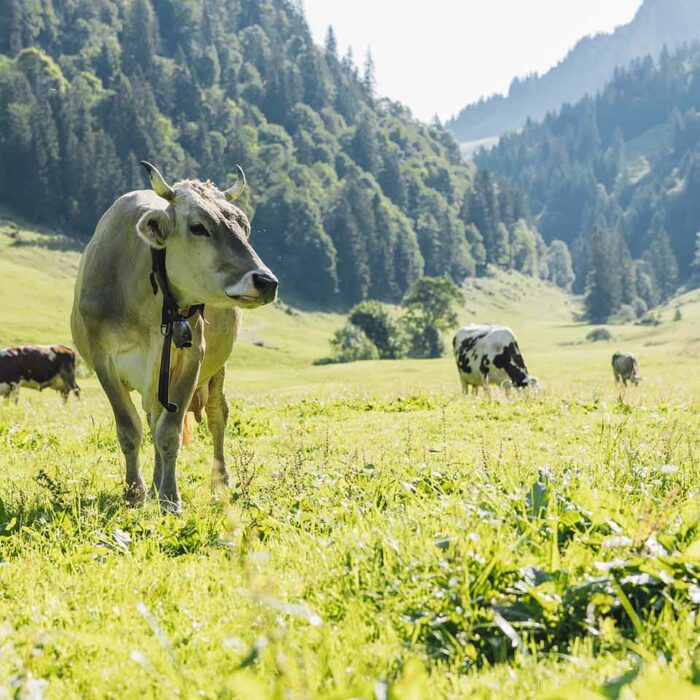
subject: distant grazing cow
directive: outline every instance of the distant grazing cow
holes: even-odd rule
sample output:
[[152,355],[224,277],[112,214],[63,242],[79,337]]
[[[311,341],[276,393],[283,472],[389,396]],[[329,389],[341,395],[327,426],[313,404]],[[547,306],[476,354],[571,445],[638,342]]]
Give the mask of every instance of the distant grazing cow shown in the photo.
[[94,370],[111,404],[115,418],[117,435],[126,463],[126,497],[133,505],[143,502],[147,491],[139,463],[143,424],[129,394],[136,389],[147,414],[155,449],[153,488],[164,511],[180,512],[182,506],[175,472],[187,410],[206,411],[214,452],[212,484],[215,489],[227,486],[231,477],[225,463],[224,438],[229,410],[224,391],[226,365],[238,333],[242,308],[254,308],[275,301],[279,282],[249,243],[250,223],[245,213],[233,204],[245,187],[243,172],[237,167],[237,182],[223,192],[209,182],[185,180],[170,186],[155,167],[144,162],[153,189],[131,192],[120,197],[102,217],[83,254],[77,276],[71,326],[77,350]]
[[40,345],[8,348],[0,350],[0,396],[13,397],[16,403],[18,399],[20,387],[32,388],[40,391],[46,388],[51,388],[60,392],[65,402],[72,391],[79,398],[80,390],[75,380],[75,352],[65,345]]
[[643,379],[639,374],[639,364],[637,359],[633,354],[625,352],[616,352],[612,358],[612,366],[616,384],[622,383],[625,387],[630,380],[635,386]]
[[529,375],[514,334],[509,328],[484,324],[480,325],[473,324],[459,330],[453,338],[453,347],[463,392],[467,394],[470,386],[476,395],[480,386],[488,392],[490,383],[503,386],[507,391],[513,387],[519,388],[538,388],[537,378]]

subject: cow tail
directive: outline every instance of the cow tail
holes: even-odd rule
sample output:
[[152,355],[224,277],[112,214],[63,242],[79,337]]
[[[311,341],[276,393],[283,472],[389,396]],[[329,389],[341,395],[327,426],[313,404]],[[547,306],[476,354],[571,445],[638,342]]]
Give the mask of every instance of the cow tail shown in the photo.
[[190,445],[193,439],[193,432],[194,434],[193,425],[193,414],[187,410],[183,421],[182,438],[182,445],[186,447]]

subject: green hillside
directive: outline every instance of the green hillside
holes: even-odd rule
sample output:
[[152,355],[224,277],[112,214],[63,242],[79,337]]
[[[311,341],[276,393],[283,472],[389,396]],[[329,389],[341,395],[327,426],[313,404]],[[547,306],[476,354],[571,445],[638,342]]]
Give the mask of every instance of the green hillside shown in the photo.
[[[261,388],[270,381],[270,368],[274,367],[274,386],[278,388],[289,383],[314,389],[335,382],[335,387],[376,386],[377,376],[381,386],[426,388],[437,379],[445,386],[453,383],[451,359],[364,362],[347,365],[313,366],[313,361],[330,354],[330,337],[345,320],[340,314],[301,311],[283,302],[246,313],[240,342],[231,361],[236,370],[237,386]],[[69,316],[72,303],[73,282],[80,254],[70,238],[26,228],[6,221],[0,225],[0,297],[8,301],[8,312],[2,338],[3,344],[70,342]],[[513,325],[526,343],[547,348],[553,341],[552,337],[567,337],[564,328],[571,320],[576,302],[557,287],[520,274],[499,272],[495,276],[468,281],[465,286],[467,302],[459,317],[463,323],[487,321]]]
[[665,50],[657,61],[647,57],[616,73],[612,81],[594,97],[587,97],[538,122],[529,122],[520,133],[504,136],[492,149],[480,151],[476,158],[480,178],[484,170],[527,193],[534,220],[547,243],[557,239],[565,240],[571,252],[576,277],[573,289],[581,294],[588,289],[587,317],[598,322],[620,313],[625,318],[643,317],[647,310],[672,297],[681,286],[695,285],[700,258],[697,254],[700,130],[700,44],[694,42],[671,54]]
[[0,298],[3,304],[3,325],[0,331],[0,346],[28,343],[68,342],[70,338],[69,313],[72,304],[73,284],[80,256],[76,245],[67,238],[21,227],[6,219],[0,219]]
[[[610,377],[609,357],[617,347],[638,353],[648,382],[659,384],[681,378],[695,362],[700,335],[695,332],[700,316],[700,289],[672,300],[658,311],[662,324],[653,328],[634,325],[608,326],[615,339],[610,343],[589,343],[585,338],[592,327],[576,319],[582,315],[582,301],[552,285],[518,273],[500,271],[494,276],[468,280],[464,287],[466,302],[460,314],[460,323],[496,323],[510,326],[516,333],[530,370],[547,387],[606,385]],[[345,321],[340,314],[301,311],[283,302],[245,314],[242,334],[231,360],[230,382],[236,395],[300,396],[345,394],[359,391],[432,391],[451,394],[458,389],[453,359],[449,356],[435,360],[388,360],[317,366],[312,362],[330,354],[330,337]],[[69,318],[73,281],[80,255],[69,238],[25,228],[5,220],[0,225],[0,298],[7,301],[0,345],[57,342],[70,342]],[[681,309],[682,321],[672,322],[677,307]],[[86,381],[99,393],[95,380]]]

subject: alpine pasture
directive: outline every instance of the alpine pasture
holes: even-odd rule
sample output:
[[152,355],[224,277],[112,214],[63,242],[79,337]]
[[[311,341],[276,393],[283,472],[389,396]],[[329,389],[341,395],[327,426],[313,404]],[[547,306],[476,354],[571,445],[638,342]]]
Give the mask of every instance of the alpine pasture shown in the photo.
[[[0,403],[0,683],[6,697],[405,698],[441,697],[624,698],[693,697],[699,694],[700,514],[699,392],[700,292],[688,293],[660,310],[660,326],[611,326],[614,342],[586,342],[590,327],[576,321],[578,301],[532,279],[505,273],[468,284],[462,320],[502,323],[514,328],[529,369],[544,385],[541,394],[463,398],[453,359],[384,361],[315,366],[312,361],[329,353],[329,338],[343,320],[339,315],[301,312],[280,304],[247,314],[243,336],[230,361],[227,392],[232,408],[226,447],[234,482],[226,500],[214,501],[209,488],[210,444],[202,425],[179,459],[184,516],[162,516],[155,502],[130,510],[123,501],[124,470],[109,406],[94,376],[78,366],[83,399],[63,407],[57,393],[22,391],[19,405]],[[63,238],[0,225],[0,295],[4,307],[0,345],[70,341],[68,318],[78,254]],[[617,348],[637,354],[644,382],[620,395],[614,386],[609,358]],[[145,440],[143,464],[152,463],[152,444]]]

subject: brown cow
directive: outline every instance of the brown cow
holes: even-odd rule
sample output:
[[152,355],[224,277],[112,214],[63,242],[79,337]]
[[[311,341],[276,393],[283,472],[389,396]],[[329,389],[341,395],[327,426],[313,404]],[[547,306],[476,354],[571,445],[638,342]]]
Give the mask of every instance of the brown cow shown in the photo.
[[65,345],[38,345],[0,349],[0,395],[8,399],[13,398],[16,404],[18,400],[20,387],[26,387],[41,391],[46,388],[51,388],[60,392],[65,402],[72,391],[79,398],[80,390],[75,380],[75,352]]

